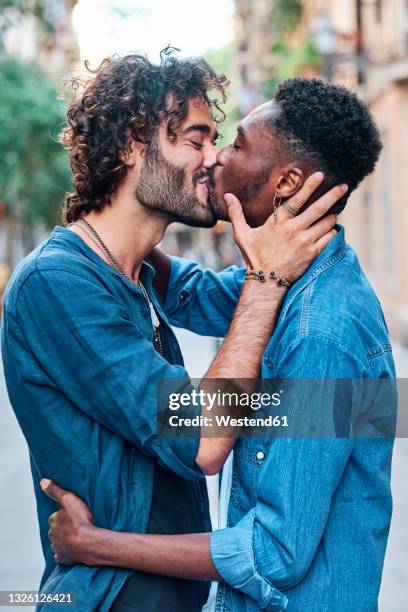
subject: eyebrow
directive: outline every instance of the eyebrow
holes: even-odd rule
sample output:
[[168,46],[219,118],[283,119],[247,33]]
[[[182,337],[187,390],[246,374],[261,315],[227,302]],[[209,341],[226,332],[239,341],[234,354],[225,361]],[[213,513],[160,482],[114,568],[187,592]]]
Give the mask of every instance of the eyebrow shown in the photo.
[[237,126],[237,131],[239,135],[243,137],[245,140],[246,136],[245,138],[245,132],[244,128],[240,125]]
[[[206,124],[193,124],[184,129],[182,132],[185,136],[191,132],[198,131],[206,135],[209,135],[212,131],[210,127]],[[220,134],[216,131],[212,140],[214,142],[219,138]]]

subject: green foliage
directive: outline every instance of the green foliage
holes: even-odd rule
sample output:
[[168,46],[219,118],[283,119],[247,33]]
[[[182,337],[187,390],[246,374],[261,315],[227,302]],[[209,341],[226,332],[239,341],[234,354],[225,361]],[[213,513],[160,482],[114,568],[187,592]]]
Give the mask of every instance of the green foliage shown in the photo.
[[[227,100],[223,108],[227,119],[219,126],[219,130],[223,137],[219,142],[219,149],[234,140],[236,131],[236,127],[240,119],[240,113],[236,102],[229,93]],[[215,50],[210,50],[205,54],[205,58],[215,69],[219,73],[225,74],[229,80],[232,74],[233,60],[234,56],[232,42],[221,49]]]
[[304,43],[295,49],[290,49],[283,39],[278,39],[273,46],[272,51],[279,60],[272,76],[264,83],[264,94],[269,98],[273,96],[279,83],[289,78],[295,77],[300,74],[303,68],[310,66],[320,66],[321,58],[315,47],[312,39],[309,36]]
[[291,36],[298,23],[302,16],[303,7],[301,0],[273,0],[273,6],[271,12],[271,28],[274,33],[274,41],[271,50],[277,61],[272,73],[264,84],[263,91],[264,95],[268,98],[273,97],[279,83],[289,78],[297,76],[302,73],[302,68],[313,66],[319,66],[321,62],[321,58],[314,46],[312,39],[309,37],[304,41],[294,45]]
[[273,22],[278,29],[285,32],[293,29],[300,18],[302,13],[302,4],[301,0],[274,0],[273,5],[272,16]]
[[0,199],[6,202],[10,216],[26,222],[41,221],[51,227],[60,217],[61,205],[65,191],[69,188],[70,173],[65,152],[56,139],[63,119],[64,105],[57,98],[54,84],[48,78],[37,66],[26,64],[3,54],[0,58]]

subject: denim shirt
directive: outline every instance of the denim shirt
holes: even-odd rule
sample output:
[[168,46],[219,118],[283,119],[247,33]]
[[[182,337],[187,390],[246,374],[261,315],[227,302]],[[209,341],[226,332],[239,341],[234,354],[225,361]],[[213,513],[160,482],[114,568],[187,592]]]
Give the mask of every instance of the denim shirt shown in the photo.
[[[225,582],[219,585],[216,608],[218,612],[251,612],[257,610],[286,610],[290,612],[343,612],[350,610],[369,612],[376,610],[392,506],[390,486],[392,439],[337,437],[321,438],[239,439],[235,445],[233,474],[227,528],[212,533],[211,550],[213,562]],[[395,370],[386,326],[380,304],[362,271],[355,253],[345,242],[344,229],[337,225],[338,233],[307,271],[289,290],[282,305],[278,321],[262,360],[262,378],[332,379],[395,379]],[[225,334],[237,297],[237,276],[231,277],[227,271],[217,275],[176,257],[172,262],[169,293],[165,309],[171,323],[205,335]],[[332,406],[326,408],[332,419]],[[319,408],[324,413],[325,405],[323,401]]]
[[[201,483],[205,528],[209,531],[210,525],[204,476],[195,461],[199,440],[158,439],[157,430],[157,378],[180,379],[183,391],[189,380],[176,339],[152,289],[153,269],[143,264],[141,277],[161,320],[160,330],[168,349],[170,363],[161,357],[153,346],[149,306],[140,289],[107,264],[74,233],[58,226],[46,242],[33,251],[15,270],[5,293],[2,327],[2,355],[7,386],[11,403],[28,444],[37,505],[41,539],[46,565],[41,585],[45,592],[73,591],[76,604],[70,607],[76,612],[92,610],[107,611],[129,575],[129,570],[107,567],[99,568],[76,565],[71,567],[55,565],[47,536],[48,518],[59,507],[40,490],[40,478],[48,477],[82,497],[91,508],[96,525],[122,531],[145,532],[149,519],[155,461],[181,476]],[[188,405],[186,412],[190,417],[197,408]]]

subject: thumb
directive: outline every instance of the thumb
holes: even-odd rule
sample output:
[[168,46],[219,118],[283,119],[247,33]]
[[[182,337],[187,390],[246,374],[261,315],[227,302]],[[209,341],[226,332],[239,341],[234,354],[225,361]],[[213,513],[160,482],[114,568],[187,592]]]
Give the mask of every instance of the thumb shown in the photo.
[[243,213],[242,206],[239,200],[235,195],[227,192],[224,196],[225,201],[227,205],[229,217],[233,226],[233,231],[237,234],[248,228],[248,224],[247,224]]
[[62,503],[63,497],[67,492],[52,481],[48,479],[42,479],[40,482],[40,486],[42,490],[47,496],[55,501],[61,505]]

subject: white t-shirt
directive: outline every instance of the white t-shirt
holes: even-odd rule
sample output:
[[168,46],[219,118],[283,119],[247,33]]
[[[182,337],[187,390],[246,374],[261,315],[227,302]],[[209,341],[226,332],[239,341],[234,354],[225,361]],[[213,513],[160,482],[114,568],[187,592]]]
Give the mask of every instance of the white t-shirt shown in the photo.
[[[227,527],[228,509],[230,495],[232,482],[233,464],[233,449],[229,455],[224,465],[222,474],[218,510],[218,529],[222,529]],[[208,600],[202,609],[202,612],[215,612],[216,606],[216,601],[218,589],[218,582],[212,582],[210,589]]]

